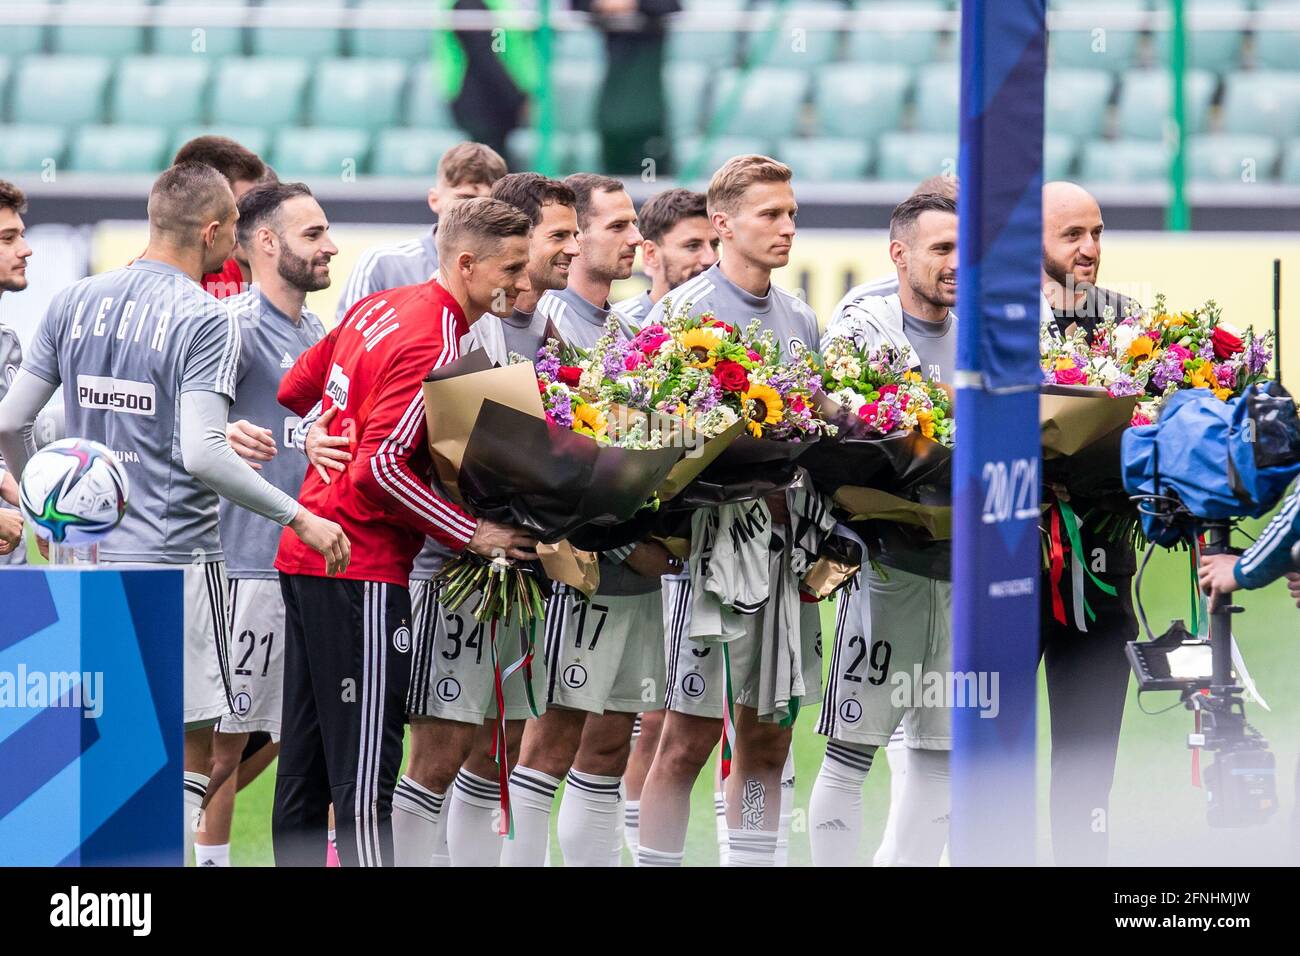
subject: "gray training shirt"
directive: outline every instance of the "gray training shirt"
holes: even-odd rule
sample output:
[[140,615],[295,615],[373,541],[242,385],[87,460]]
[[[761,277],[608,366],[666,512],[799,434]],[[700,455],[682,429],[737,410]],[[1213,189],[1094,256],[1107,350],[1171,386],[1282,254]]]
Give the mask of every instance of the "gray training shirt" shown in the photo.
[[952,310],[948,312],[942,322],[932,322],[912,315],[903,310],[903,321],[905,334],[917,357],[922,378],[951,384],[955,368],[956,337]]
[[[261,477],[292,497],[297,498],[307,466],[302,455],[292,447],[292,433],[300,420],[277,402],[277,393],[281,378],[303,352],[326,335],[321,321],[304,307],[297,323],[276,308],[255,283],[248,291],[225,302],[240,325],[241,347],[237,384],[238,397],[228,412],[231,421],[245,420],[271,430],[279,451],[271,461],[261,463]],[[220,505],[220,528],[229,578],[277,579],[278,575],[273,566],[282,531],[281,525],[222,498]]]
[[394,288],[424,283],[437,273],[439,266],[435,224],[429,232],[419,238],[392,245],[374,247],[365,251],[354,266],[337,304],[336,320],[341,323],[348,311],[355,303],[376,292]]
[[642,328],[654,305],[649,292],[647,291],[638,295],[615,304],[612,309],[619,314],[625,324],[635,329]]
[[186,470],[182,461],[179,424],[180,396],[189,391],[215,392],[233,401],[240,358],[240,328],[227,308],[179,269],[143,258],[126,267],[78,281],[55,297],[36,333],[22,368],[48,383],[63,386],[67,435],[99,441],[111,448],[129,475],[129,505],[123,521],[101,544],[100,557],[106,561],[178,563],[219,560],[222,556],[218,527],[218,495]]

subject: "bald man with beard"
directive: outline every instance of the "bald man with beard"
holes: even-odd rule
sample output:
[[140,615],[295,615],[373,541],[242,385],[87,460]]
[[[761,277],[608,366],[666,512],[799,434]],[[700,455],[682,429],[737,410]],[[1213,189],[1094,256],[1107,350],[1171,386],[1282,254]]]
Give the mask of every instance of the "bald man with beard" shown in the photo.
[[[1054,857],[1058,865],[1101,866],[1108,860],[1109,798],[1130,671],[1123,648],[1138,635],[1131,594],[1137,558],[1126,535],[1117,540],[1102,529],[1114,516],[1133,517],[1133,508],[1116,475],[1114,489],[1089,489],[1087,497],[1046,477],[1051,494],[1067,501],[1084,522],[1080,530],[1083,558],[1097,578],[1116,589],[1113,597],[1088,580],[1084,592],[1096,616],[1082,632],[1077,626],[1068,566],[1060,586],[1065,622],[1058,621],[1053,613],[1052,582],[1045,571],[1042,581],[1040,648],[1045,665],[1051,720],[1051,816]],[[1085,190],[1070,182],[1051,182],[1044,186],[1042,290],[1063,335],[1076,325],[1086,331],[1090,342],[1097,325],[1112,313],[1117,318],[1141,307],[1133,300],[1098,285],[1103,221],[1097,201]]]

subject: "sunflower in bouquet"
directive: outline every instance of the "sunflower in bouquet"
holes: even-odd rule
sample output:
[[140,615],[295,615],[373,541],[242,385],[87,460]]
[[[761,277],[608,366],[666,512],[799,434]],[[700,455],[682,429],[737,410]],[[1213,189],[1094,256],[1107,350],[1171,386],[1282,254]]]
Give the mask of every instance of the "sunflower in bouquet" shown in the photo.
[[936,383],[924,380],[911,366],[911,350],[885,346],[872,350],[860,350],[848,336],[830,339],[822,351],[817,369],[822,389],[829,398],[864,424],[868,432],[883,435],[916,429],[924,436],[951,447],[955,441],[955,425],[949,393]]

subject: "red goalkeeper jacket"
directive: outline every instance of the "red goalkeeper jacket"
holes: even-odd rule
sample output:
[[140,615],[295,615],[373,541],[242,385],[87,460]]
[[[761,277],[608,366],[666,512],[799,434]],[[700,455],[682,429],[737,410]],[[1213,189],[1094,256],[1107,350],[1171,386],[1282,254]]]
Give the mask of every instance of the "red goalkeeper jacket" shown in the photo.
[[[350,436],[353,460],[343,473],[331,471],[328,485],[309,467],[298,499],[313,512],[340,524],[351,542],[351,564],[341,577],[406,586],[414,559],[428,534],[459,553],[474,534],[476,521],[429,487],[432,464],[427,447],[425,409],[421,382],[430,370],[458,358],[458,343],[468,328],[461,306],[435,279],[424,283],[382,291],[358,301],[328,336],[302,354],[281,382],[277,400],[297,415],[306,415],[319,401],[322,413],[336,406],[339,410],[329,424],[329,434]],[[288,529],[282,534],[275,566],[284,573],[325,576],[324,560]]]

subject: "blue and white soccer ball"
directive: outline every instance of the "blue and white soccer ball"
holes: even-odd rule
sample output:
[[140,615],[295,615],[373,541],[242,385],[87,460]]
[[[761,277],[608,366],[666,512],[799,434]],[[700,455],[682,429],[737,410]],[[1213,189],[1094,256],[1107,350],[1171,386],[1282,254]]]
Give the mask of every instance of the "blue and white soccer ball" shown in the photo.
[[68,438],[50,443],[35,454],[24,468],[20,483],[20,504],[22,513],[40,538],[60,544],[82,545],[96,543],[117,526],[126,512],[128,492],[128,476],[110,449],[100,443],[86,439]]

